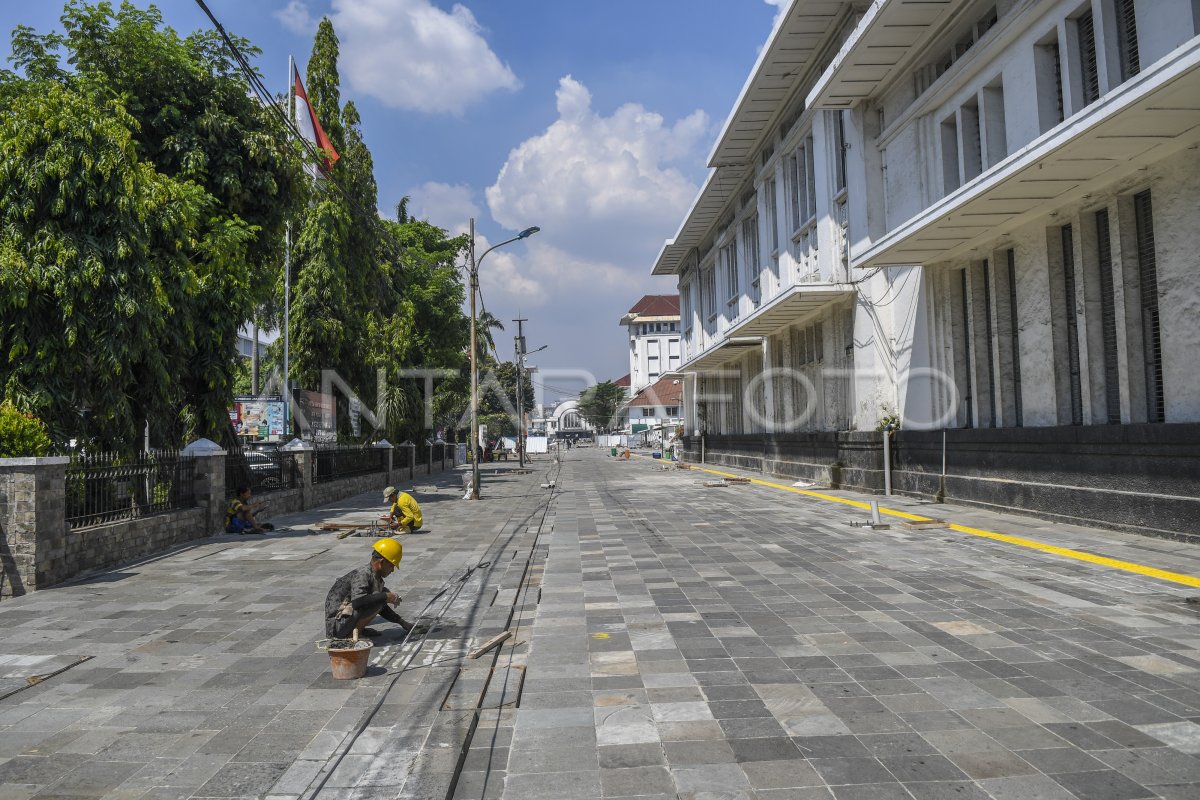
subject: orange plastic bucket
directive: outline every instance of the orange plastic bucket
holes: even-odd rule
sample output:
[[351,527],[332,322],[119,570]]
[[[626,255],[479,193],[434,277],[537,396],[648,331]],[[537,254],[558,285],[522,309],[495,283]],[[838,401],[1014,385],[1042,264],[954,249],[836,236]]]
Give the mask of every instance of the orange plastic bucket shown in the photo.
[[369,640],[363,639],[355,643],[356,647],[331,647],[328,650],[331,664],[332,678],[339,680],[357,679],[365,676],[373,643]]

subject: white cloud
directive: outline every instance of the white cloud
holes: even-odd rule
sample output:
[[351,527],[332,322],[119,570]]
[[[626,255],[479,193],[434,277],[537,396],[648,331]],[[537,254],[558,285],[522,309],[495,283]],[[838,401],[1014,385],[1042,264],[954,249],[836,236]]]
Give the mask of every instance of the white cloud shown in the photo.
[[311,34],[315,31],[316,23],[309,10],[307,4],[304,0],[290,0],[285,7],[274,12],[274,16],[290,31],[297,34]]
[[434,181],[430,181],[409,191],[410,201],[408,208],[411,217],[425,220],[448,231],[454,236],[468,231],[470,218],[481,218],[481,210],[475,201],[473,190],[469,186],[460,184],[454,185]]
[[763,0],[766,4],[776,7],[777,11],[776,12],[775,21],[778,21],[779,17],[783,15],[792,4],[793,0]]
[[562,78],[556,95],[559,118],[540,134],[513,148],[486,196],[492,216],[501,225],[514,230],[537,224],[544,230],[531,243],[531,252],[554,252],[559,261],[547,258],[542,268],[563,272],[588,265],[604,274],[619,269],[632,278],[645,277],[663,241],[674,233],[698,189],[679,167],[698,173],[709,132],[709,119],[699,110],[669,126],[660,115],[634,103],[624,104],[607,117],[591,108],[591,95],[583,84],[569,76]]
[[[426,112],[458,114],[493,91],[519,89],[520,81],[489,47],[479,24],[468,7],[456,3],[448,13],[434,6],[430,0],[334,0],[331,18],[341,43],[339,65],[343,76],[356,92],[369,95],[392,107]],[[284,14],[301,2],[292,0]]]

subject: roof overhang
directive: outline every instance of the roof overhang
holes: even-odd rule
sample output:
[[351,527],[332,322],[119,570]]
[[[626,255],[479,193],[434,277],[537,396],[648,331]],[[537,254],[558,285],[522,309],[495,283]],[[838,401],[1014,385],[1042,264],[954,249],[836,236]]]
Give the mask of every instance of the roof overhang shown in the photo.
[[729,328],[729,336],[768,336],[832,303],[855,296],[856,290],[848,284],[799,284],[791,287],[785,292],[763,305],[752,314]]
[[853,257],[855,268],[936,263],[954,259],[1056,209],[1067,206],[1178,151],[1200,143],[1200,39],[1194,39],[1087,109],[1062,123],[1057,130],[1007,158],[997,169],[960,188]]
[[810,70],[840,24],[852,11],[852,5],[842,0],[793,0],[787,10],[780,15],[716,140],[707,163],[711,170],[675,237],[665,242],[652,267],[652,275],[678,275],[690,250],[699,246],[718,222],[738,190],[754,169],[754,156],[787,109],[792,96],[802,87]]
[[651,275],[675,275],[680,273],[684,260],[692,249],[697,248],[716,225],[736,192],[750,172],[750,168],[746,166],[734,167],[719,167],[711,171],[686,215],[679,230],[674,238],[665,242],[654,264]]
[[728,117],[709,157],[709,167],[748,164],[779,117],[785,113],[788,102],[799,87],[834,30],[851,11],[850,5],[840,0],[795,0],[779,17]]
[[726,337],[696,356],[680,367],[680,372],[689,373],[702,373],[714,371],[729,361],[740,356],[750,349],[761,348],[762,344],[762,337]]
[[912,57],[915,48],[926,39],[942,16],[962,4],[964,0],[875,0],[806,99],[810,107],[833,108],[848,108],[871,96],[901,64]]

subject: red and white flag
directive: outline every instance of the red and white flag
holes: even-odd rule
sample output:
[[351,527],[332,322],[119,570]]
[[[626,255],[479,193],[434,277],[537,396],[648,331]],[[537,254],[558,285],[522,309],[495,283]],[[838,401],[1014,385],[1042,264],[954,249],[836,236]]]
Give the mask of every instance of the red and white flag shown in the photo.
[[328,172],[340,157],[321,125],[309,100],[301,80],[298,69],[294,67],[294,90],[296,99],[295,108],[295,123],[302,136],[316,147],[322,151],[321,172]]

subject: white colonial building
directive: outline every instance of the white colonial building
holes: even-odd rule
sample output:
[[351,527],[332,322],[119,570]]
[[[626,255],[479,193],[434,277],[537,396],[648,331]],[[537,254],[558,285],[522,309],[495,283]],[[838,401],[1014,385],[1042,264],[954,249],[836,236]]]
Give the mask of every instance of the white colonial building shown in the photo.
[[663,374],[676,371],[682,362],[679,295],[645,295],[621,319],[619,324],[626,329],[629,339],[629,375],[628,394],[631,398],[658,380]]
[[[1139,438],[1164,475],[1183,467],[1171,442],[1196,440],[1194,424],[1166,432],[1155,424],[1200,423],[1200,1],[1187,0],[877,0],[872,3],[794,0],[781,14],[711,153],[709,177],[673,239],[664,244],[652,272],[679,279],[687,431],[729,436],[873,430],[895,417],[904,430],[1007,429],[1005,443],[1032,458],[1039,449],[1067,458],[1084,438],[1112,448]],[[1091,486],[1092,473],[1061,480]],[[1106,432],[1078,433],[1089,426],[1114,426]],[[1115,432],[1121,426],[1140,426],[1136,434]],[[748,450],[730,439],[730,453]],[[1076,431],[1033,433],[1034,428]]]

